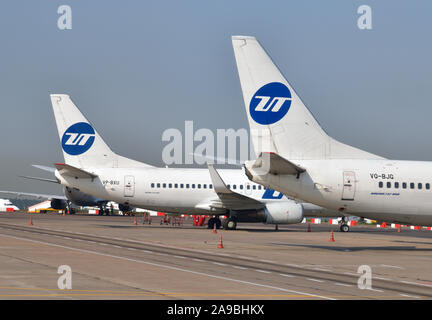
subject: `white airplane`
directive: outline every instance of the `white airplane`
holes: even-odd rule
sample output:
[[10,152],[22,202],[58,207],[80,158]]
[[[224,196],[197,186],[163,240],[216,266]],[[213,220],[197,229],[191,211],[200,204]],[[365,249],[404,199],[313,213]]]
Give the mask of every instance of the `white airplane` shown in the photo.
[[0,208],[2,208],[4,210],[8,209],[12,209],[16,211],[21,210],[16,206],[8,199],[0,199]]
[[262,222],[272,224],[288,224],[301,222],[306,215],[338,217],[338,212],[321,208],[315,205],[298,203],[248,180],[243,171],[233,169],[216,171],[210,164],[209,169],[157,168],[119,155],[113,152],[74,104],[68,95],[54,94],[51,99],[65,162],[56,164],[55,176],[63,186],[103,199],[108,199],[124,205],[170,213],[201,214],[208,214],[216,216],[209,221],[209,228],[220,227],[221,221],[218,217],[222,215],[229,216],[224,226],[228,229],[235,229],[238,222]]
[[[9,194],[17,196],[24,196],[51,201],[51,208],[58,210],[68,210],[69,213],[74,213],[75,211],[71,204],[78,206],[99,207],[99,215],[109,215],[110,209],[107,205],[109,200],[98,198],[69,187],[63,186],[63,195],[56,195],[33,193],[5,190],[0,190],[0,193],[5,194]],[[20,176],[23,178],[54,183],[59,183],[59,181],[57,180],[38,177],[24,176]],[[56,169],[51,167],[36,165],[32,165],[35,167],[54,174]],[[118,209],[123,212],[132,210],[133,209],[129,206],[118,205]]]
[[328,136],[255,38],[246,36],[233,36],[232,41],[254,148],[257,155],[257,161],[247,161],[244,166],[249,179],[290,196],[347,214],[383,221],[428,226],[432,226],[432,162],[390,160],[339,142]]

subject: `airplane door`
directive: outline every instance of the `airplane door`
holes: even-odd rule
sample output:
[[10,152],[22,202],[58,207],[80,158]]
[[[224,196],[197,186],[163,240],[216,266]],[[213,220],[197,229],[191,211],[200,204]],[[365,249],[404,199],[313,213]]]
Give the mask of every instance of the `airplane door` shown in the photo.
[[135,183],[134,176],[125,176],[124,181],[124,196],[127,197],[133,197],[135,192]]
[[342,200],[354,200],[356,185],[355,176],[355,172],[349,171],[344,171],[343,174],[343,185]]

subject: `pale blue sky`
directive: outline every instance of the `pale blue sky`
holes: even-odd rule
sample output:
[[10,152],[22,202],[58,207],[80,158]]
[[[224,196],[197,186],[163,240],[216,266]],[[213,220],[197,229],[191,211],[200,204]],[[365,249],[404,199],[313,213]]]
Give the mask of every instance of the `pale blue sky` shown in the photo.
[[[42,172],[30,167],[32,163],[48,165],[63,160],[49,98],[50,93],[68,93],[115,152],[155,165],[162,165],[161,152],[166,143],[161,142],[162,132],[169,127],[183,129],[185,120],[193,120],[196,128],[248,128],[230,40],[231,35],[239,34],[256,36],[327,132],[335,138],[347,143],[390,158],[420,160],[432,160],[432,146],[430,142],[430,90],[432,76],[431,1],[348,1],[249,1],[244,0],[192,1],[168,1],[38,0],[5,0],[0,2],[0,94],[2,150],[0,154],[0,187],[31,192],[59,192],[58,188],[49,184],[26,181],[15,177],[20,174],[47,176]],[[362,3],[372,7],[373,29],[366,31],[357,29],[357,9]],[[71,5],[73,30],[61,31],[57,28],[57,7],[64,4]]]

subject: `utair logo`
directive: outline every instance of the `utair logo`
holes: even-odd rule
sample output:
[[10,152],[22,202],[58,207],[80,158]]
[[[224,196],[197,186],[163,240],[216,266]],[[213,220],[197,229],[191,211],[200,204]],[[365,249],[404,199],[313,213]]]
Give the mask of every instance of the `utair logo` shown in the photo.
[[272,82],[263,86],[255,93],[250,102],[249,112],[252,118],[258,123],[264,125],[272,124],[283,118],[290,108],[292,99],[290,91],[284,84],[277,82]]
[[283,194],[274,190],[270,189],[266,189],[262,197],[262,199],[281,199],[283,196]]
[[94,142],[95,138],[95,132],[91,125],[87,123],[83,122],[79,122],[72,125],[64,132],[61,143],[64,151],[70,155],[79,155],[87,151],[91,147]]

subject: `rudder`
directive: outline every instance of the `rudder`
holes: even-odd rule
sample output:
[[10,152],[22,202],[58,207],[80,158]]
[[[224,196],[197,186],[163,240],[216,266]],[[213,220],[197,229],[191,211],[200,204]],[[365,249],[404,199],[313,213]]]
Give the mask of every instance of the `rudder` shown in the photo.
[[263,152],[274,152],[287,159],[294,160],[344,158],[382,158],[365,151],[341,143],[328,136],[262,47],[255,37],[245,36],[233,36],[232,40],[246,111],[248,118],[253,145],[257,156]]
[[51,94],[51,100],[59,136],[64,157],[65,163],[78,168],[93,167],[116,167],[116,155],[108,146],[90,123],[79,110],[68,95],[62,94]]

